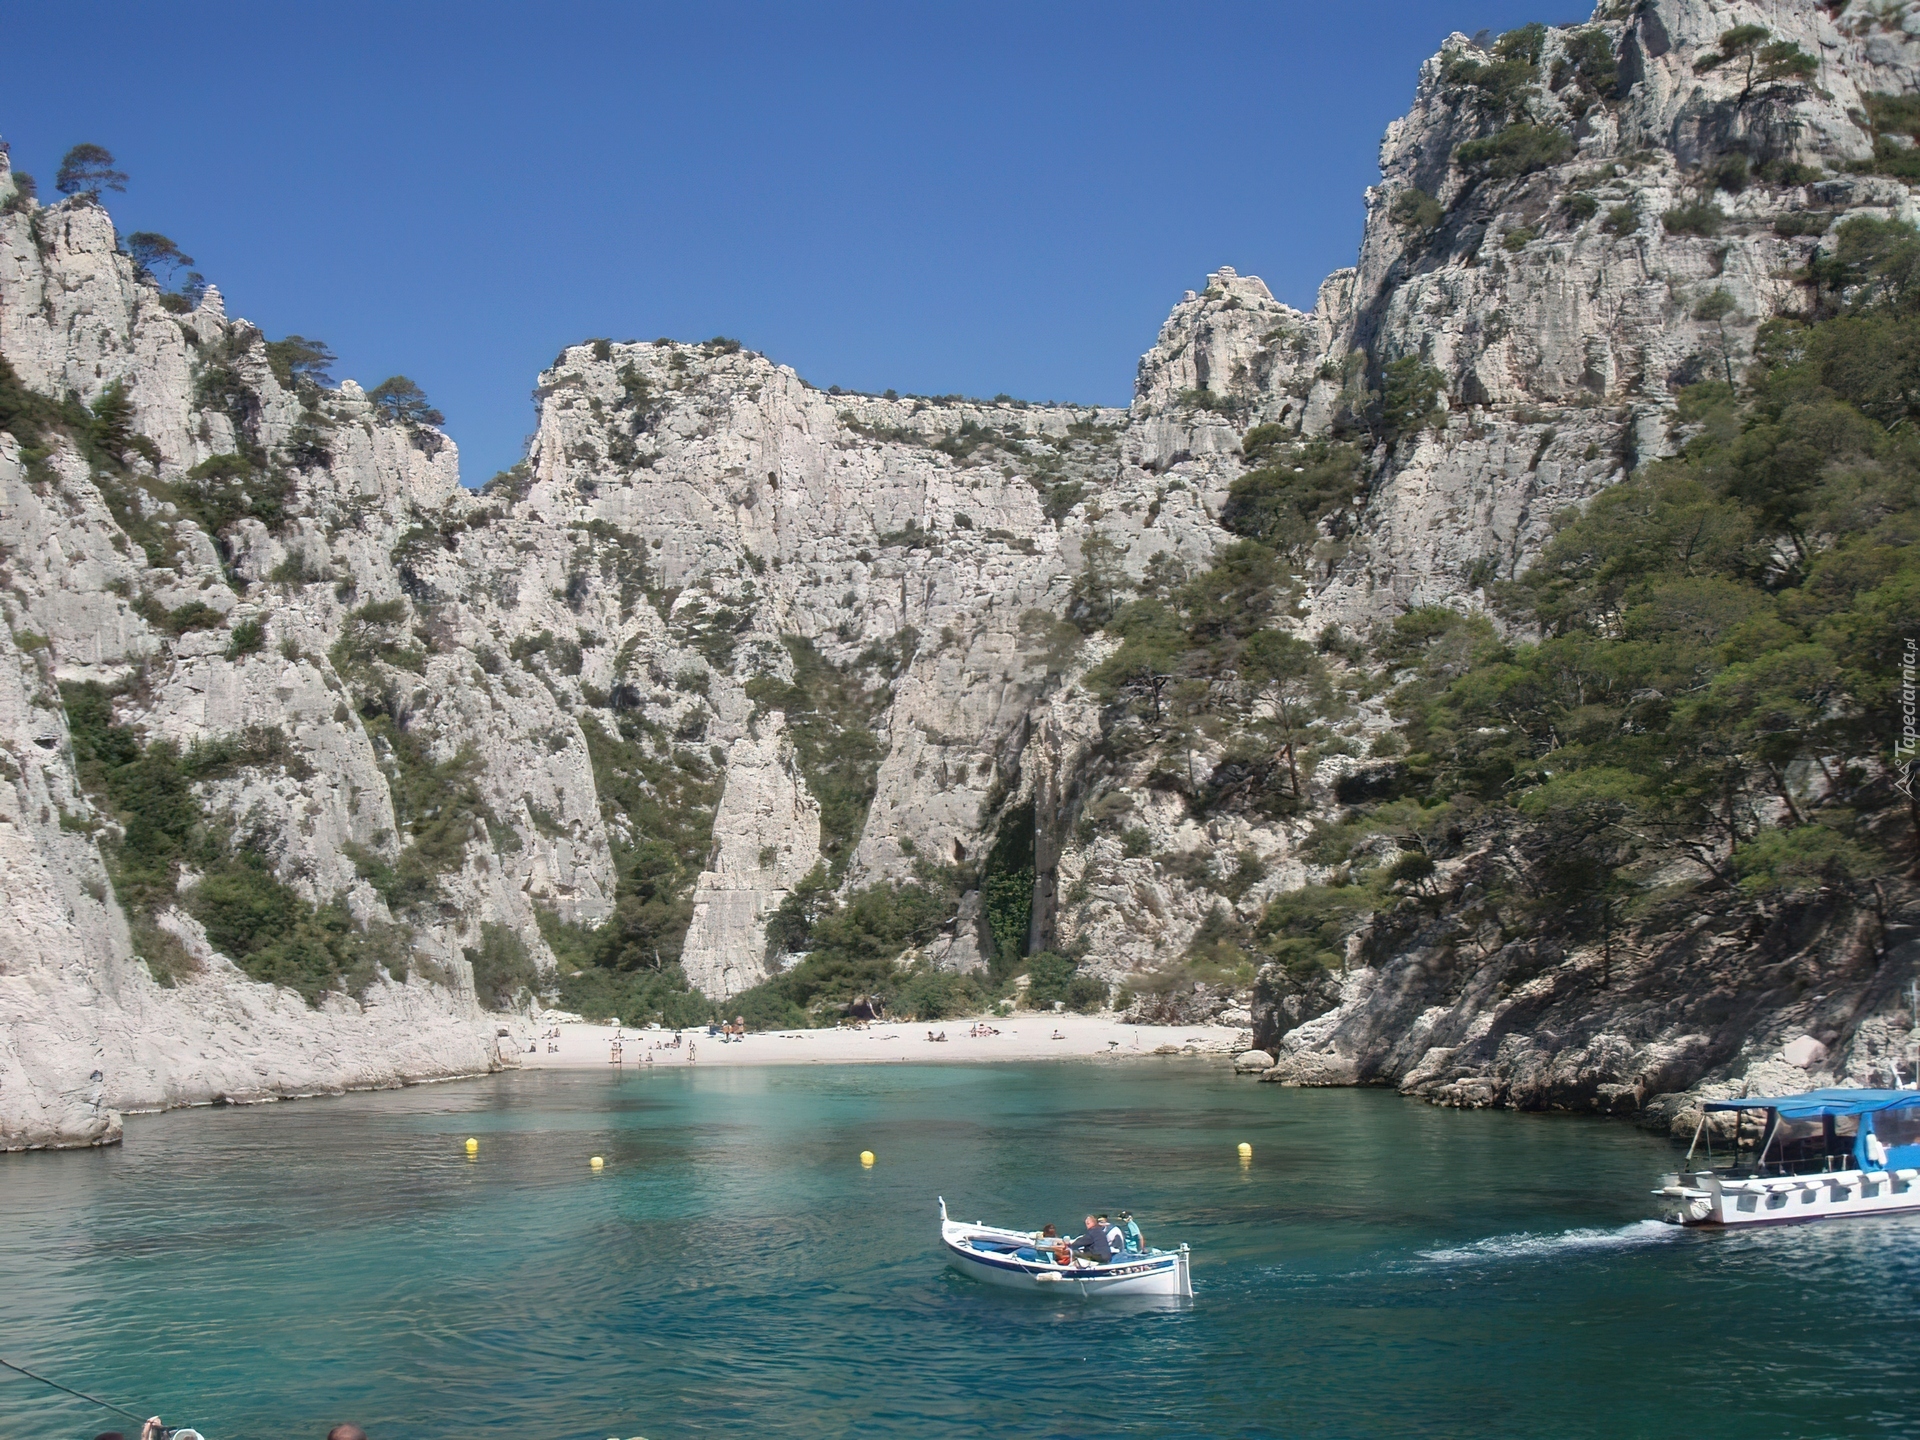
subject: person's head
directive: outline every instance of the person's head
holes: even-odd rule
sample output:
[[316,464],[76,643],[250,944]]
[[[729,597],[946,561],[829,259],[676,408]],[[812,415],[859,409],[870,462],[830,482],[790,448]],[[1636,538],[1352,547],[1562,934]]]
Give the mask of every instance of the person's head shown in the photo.
[[365,1432],[355,1424],[343,1423],[333,1427],[328,1433],[326,1440],[367,1440]]
[[1085,1226],[1089,1228],[1093,1227],[1096,1222],[1096,1217],[1091,1214],[1087,1214],[1084,1219]]
[[1129,1221],[1133,1218],[1130,1211],[1126,1210],[1119,1211],[1119,1218],[1123,1223]]
[[1097,1217],[1098,1224],[1107,1225],[1109,1222],[1108,1215],[1102,1214]]
[[115,1432],[103,1432],[95,1437],[95,1440],[127,1440],[123,1432],[113,1431]]

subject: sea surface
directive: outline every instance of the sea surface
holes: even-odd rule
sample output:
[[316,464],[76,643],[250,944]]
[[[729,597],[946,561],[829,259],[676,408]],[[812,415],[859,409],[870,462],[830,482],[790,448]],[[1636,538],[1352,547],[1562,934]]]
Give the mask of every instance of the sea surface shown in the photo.
[[[387,1093],[130,1119],[121,1149],[0,1157],[0,1356],[217,1440],[319,1440],[336,1421],[355,1420],[376,1440],[838,1436],[1710,1437],[1915,1435],[1920,1427],[1920,1220],[1894,1218],[1710,1235],[1660,1225],[1650,1191],[1677,1153],[1617,1121],[1434,1109],[1381,1091],[1282,1090],[1188,1061],[526,1073]],[[962,1217],[1064,1229],[1092,1207],[1132,1208],[1152,1243],[1192,1245],[1194,1300],[1097,1302],[990,1290],[948,1271],[937,1248],[936,1195]],[[0,1432],[8,1440],[83,1440],[122,1421],[1,1371]]]

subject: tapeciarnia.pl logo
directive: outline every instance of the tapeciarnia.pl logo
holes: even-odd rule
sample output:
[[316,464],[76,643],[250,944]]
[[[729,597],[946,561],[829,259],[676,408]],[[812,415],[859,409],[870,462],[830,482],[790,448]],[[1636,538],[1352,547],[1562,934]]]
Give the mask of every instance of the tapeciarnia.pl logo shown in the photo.
[[1920,643],[1910,636],[1906,641],[1902,658],[1900,696],[1901,724],[1894,752],[1897,786],[1910,800],[1913,796],[1916,750],[1920,748],[1920,733],[1916,726],[1917,694],[1920,690]]

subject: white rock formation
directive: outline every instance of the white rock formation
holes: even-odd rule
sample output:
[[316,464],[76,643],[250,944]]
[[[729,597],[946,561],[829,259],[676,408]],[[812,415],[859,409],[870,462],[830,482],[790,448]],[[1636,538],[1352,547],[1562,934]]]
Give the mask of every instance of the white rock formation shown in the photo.
[[714,817],[712,863],[698,878],[682,963],[690,983],[715,999],[729,998],[767,978],[765,920],[790,887],[819,863],[819,809],[795,763],[780,711],[762,719],[758,734],[750,732],[736,740],[728,753],[723,794]]

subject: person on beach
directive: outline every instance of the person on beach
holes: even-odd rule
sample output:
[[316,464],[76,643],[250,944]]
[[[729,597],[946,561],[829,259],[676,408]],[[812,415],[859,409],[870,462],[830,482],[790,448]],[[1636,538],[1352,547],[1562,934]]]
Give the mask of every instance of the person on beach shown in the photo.
[[687,1063],[692,1064],[695,1060],[695,1045],[690,1041],[687,1047]]

